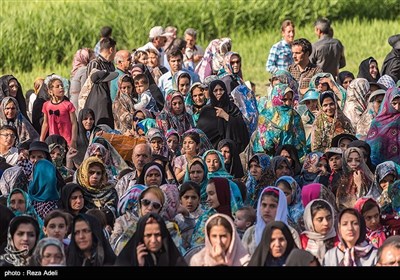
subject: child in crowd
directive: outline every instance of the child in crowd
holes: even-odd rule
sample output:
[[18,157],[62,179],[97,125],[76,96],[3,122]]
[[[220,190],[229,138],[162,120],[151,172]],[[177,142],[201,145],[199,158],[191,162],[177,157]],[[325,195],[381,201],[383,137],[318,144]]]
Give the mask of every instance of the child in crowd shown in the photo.
[[246,206],[237,210],[236,215],[234,222],[234,224],[238,233],[241,239],[246,230],[255,223],[256,219],[256,213],[253,207],[247,206]]
[[135,89],[138,94],[139,98],[138,99],[138,103],[134,105],[134,109],[137,110],[146,109],[154,113],[159,112],[156,102],[151,93],[149,89],[149,81],[146,75],[144,74],[140,74],[134,77],[134,83]]

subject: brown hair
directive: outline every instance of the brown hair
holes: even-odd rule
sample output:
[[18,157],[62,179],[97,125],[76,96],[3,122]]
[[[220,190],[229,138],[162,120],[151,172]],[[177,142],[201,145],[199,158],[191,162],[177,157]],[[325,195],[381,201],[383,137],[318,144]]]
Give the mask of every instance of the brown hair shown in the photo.
[[285,20],[282,22],[281,29],[282,32],[285,31],[286,27],[289,26],[293,26],[291,27],[295,28],[295,26],[293,22],[291,20],[287,19],[288,20]]

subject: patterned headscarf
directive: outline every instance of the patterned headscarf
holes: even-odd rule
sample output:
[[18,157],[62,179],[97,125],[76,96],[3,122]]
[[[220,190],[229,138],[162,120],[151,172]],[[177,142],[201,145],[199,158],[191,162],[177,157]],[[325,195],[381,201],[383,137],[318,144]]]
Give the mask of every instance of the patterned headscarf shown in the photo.
[[99,189],[98,188],[94,188],[90,186],[89,179],[90,175],[89,174],[89,169],[91,165],[96,164],[101,167],[102,173],[102,184],[100,188],[104,188],[107,181],[107,175],[105,167],[103,161],[102,161],[98,158],[94,156],[91,156],[84,160],[81,165],[77,171],[77,182],[83,187],[91,191],[99,191]]

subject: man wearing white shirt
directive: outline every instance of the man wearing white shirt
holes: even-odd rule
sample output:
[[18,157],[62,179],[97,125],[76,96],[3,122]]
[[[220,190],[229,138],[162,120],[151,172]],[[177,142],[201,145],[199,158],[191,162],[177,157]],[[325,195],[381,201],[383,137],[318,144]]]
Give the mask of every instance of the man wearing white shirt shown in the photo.
[[137,49],[139,50],[143,50],[145,51],[150,48],[155,49],[159,52],[160,65],[165,66],[164,57],[165,52],[164,51],[163,47],[164,47],[167,40],[167,36],[171,36],[174,34],[169,32],[165,32],[162,26],[155,26],[150,30],[149,37],[149,42],[143,46]]

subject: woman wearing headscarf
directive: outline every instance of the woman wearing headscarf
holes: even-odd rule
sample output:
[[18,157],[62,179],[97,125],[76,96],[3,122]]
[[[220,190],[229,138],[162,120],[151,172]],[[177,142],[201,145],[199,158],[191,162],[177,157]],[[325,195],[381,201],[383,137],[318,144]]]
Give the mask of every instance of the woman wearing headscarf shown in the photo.
[[300,116],[292,107],[294,94],[290,87],[286,84],[278,84],[273,88],[271,106],[264,109],[259,113],[258,126],[256,133],[256,137],[253,148],[254,152],[264,152],[269,155],[274,155],[279,145],[291,144],[297,149],[299,158],[301,158],[305,155],[306,149],[306,139],[302,121]]
[[19,110],[26,120],[29,120],[27,113],[26,106],[25,98],[24,97],[22,87],[20,83],[17,79],[17,78],[12,75],[4,75],[0,77],[0,102],[6,97],[12,97],[16,99],[18,106]]
[[207,197],[206,189],[208,180],[207,178],[207,174],[208,172],[207,167],[205,163],[201,157],[196,156],[192,160],[188,162],[186,169],[186,171],[183,182],[186,183],[184,182],[192,181],[200,185],[200,194],[201,204],[203,205],[206,203]]
[[364,218],[353,208],[345,208],[339,213],[337,225],[339,240],[340,240],[339,244],[335,247],[327,251],[324,257],[322,265],[325,266],[372,266],[376,264],[377,256],[377,249],[366,241],[366,226]]
[[367,108],[368,103],[367,102],[367,96],[370,90],[369,82],[365,79],[361,78],[357,78],[351,82],[347,90],[347,96],[345,105],[343,109],[343,113],[349,118],[353,127],[356,127],[362,115]]
[[27,266],[29,257],[31,256],[36,245],[39,239],[39,234],[40,230],[37,221],[33,217],[22,215],[13,218],[10,222],[7,235],[7,244],[5,250],[5,254],[0,255],[0,266]]
[[351,142],[350,142],[348,146],[348,148],[354,147],[358,148],[363,152],[364,160],[371,172],[375,172],[376,166],[372,164],[371,159],[371,149],[370,145],[366,142],[362,140],[355,140]]
[[[213,215],[206,221],[205,228],[205,247],[191,258],[190,262],[190,266],[218,266],[222,265],[227,266],[246,266],[250,258],[250,257],[246,249],[241,242],[235,226],[231,217],[223,214],[218,213]],[[214,236],[214,232],[222,233],[227,237],[220,240],[219,236]]]
[[320,152],[311,152],[306,155],[304,159],[303,165],[298,180],[300,187],[302,187],[313,182],[317,177],[320,173],[319,164],[320,158],[322,157],[322,153]]
[[320,110],[314,122],[311,134],[311,149],[314,153],[314,151],[325,152],[325,150],[331,146],[332,138],[340,134],[345,133],[354,134],[354,130],[349,119],[345,116],[337,104],[335,94],[331,91],[325,91],[320,94],[319,101]]
[[193,123],[192,117],[186,112],[184,98],[181,93],[176,91],[173,91],[167,94],[165,104],[163,109],[160,113],[156,118],[157,125],[161,129],[163,134],[164,134],[171,128],[175,129],[178,133],[182,134],[186,131],[194,126]]
[[9,125],[15,128],[17,132],[18,138],[18,143],[21,143],[30,140],[34,141],[39,139],[39,135],[34,128],[28,119],[22,113],[19,108],[19,105],[16,99],[12,97],[6,97],[2,99],[0,107],[0,126]]
[[364,78],[368,80],[368,82],[372,82],[376,83],[379,80],[380,76],[377,60],[372,57],[369,57],[361,62],[359,66],[359,71],[357,77],[358,78]]
[[197,128],[201,129],[207,136],[215,148],[217,148],[219,142],[224,139],[231,139],[237,144],[238,152],[242,152],[246,147],[249,141],[249,134],[241,113],[238,107],[230,101],[226,87],[223,81],[219,80],[215,80],[210,83],[209,87],[210,103],[203,107],[200,114],[197,125]]
[[201,111],[203,107],[207,104],[208,100],[205,95],[204,90],[205,85],[199,82],[194,82],[196,83],[193,83],[189,90],[189,91],[185,100],[186,111],[191,115],[193,120],[193,124],[196,126]]
[[67,266],[110,266],[114,264],[116,257],[109,243],[104,234],[99,221],[93,216],[85,214],[78,214],[74,219],[72,225],[71,243],[68,248],[67,259]]
[[[166,178],[165,171],[164,167],[160,164],[156,162],[149,162],[143,166],[143,169],[139,177],[136,182],[136,184],[140,184],[145,185],[149,187],[152,186],[156,186],[158,187],[162,185],[167,184]],[[153,173],[155,172],[156,174]]]
[[137,229],[135,233],[118,256],[115,265],[120,266],[186,266],[187,264],[178,250],[175,245],[163,220],[160,215],[153,213],[149,213],[140,218],[137,225]]
[[94,121],[95,123],[95,115],[93,110],[89,108],[86,108],[79,111],[77,124],[78,128],[77,140],[76,141],[77,148],[78,154],[73,158],[74,164],[78,166],[82,163],[87,148],[88,148],[95,126]]
[[338,75],[337,79],[337,83],[341,86],[346,90],[351,82],[351,81],[355,79],[354,74],[348,71],[341,71]]
[[398,136],[400,132],[400,112],[391,104],[395,99],[398,101],[400,97],[400,90],[396,87],[387,90],[380,111],[373,121],[367,135],[366,141],[371,147],[371,160],[374,165],[376,165],[385,161],[391,160],[400,165],[400,141]]
[[288,256],[293,249],[297,247],[293,238],[290,230],[284,222],[280,221],[272,221],[266,225],[261,238],[260,243],[257,247],[248,265],[251,266],[283,266],[285,263]]
[[388,191],[388,197],[391,199],[382,207],[381,207],[383,214],[381,217],[381,221],[383,225],[388,227],[391,235],[397,235],[400,231],[400,180],[397,180],[389,186]]
[[239,154],[237,151],[236,144],[232,140],[228,139],[222,139],[218,144],[218,150],[223,154],[224,158],[224,162],[226,170],[234,177],[232,178],[241,178],[244,176],[243,169],[240,159]]
[[79,185],[75,183],[68,183],[62,188],[61,197],[62,209],[73,216],[75,216],[86,211],[84,198],[83,195],[84,191],[82,187]]
[[118,90],[116,94],[116,97],[112,104],[112,108],[114,119],[115,129],[121,132],[121,134],[127,134],[132,129],[133,119],[133,115],[135,112],[134,106],[134,102],[131,96],[134,88],[134,81],[130,75],[124,74],[118,80]]
[[219,70],[218,75],[219,79],[224,82],[227,90],[228,95],[230,96],[232,91],[239,85],[244,84],[242,71],[241,70],[241,57],[239,53],[230,51],[224,55],[223,63],[223,67]]
[[335,196],[330,189],[329,189],[322,184],[316,183],[312,183],[307,185],[304,185],[301,191],[301,196],[303,207],[306,208],[309,203],[316,199],[322,199],[326,201],[333,207],[335,213],[339,212],[337,210]]
[[324,257],[326,252],[331,249],[339,243],[335,228],[335,218],[336,212],[333,206],[328,202],[322,199],[314,199],[305,208],[303,216],[305,229],[300,236],[302,248],[310,252],[322,263]]
[[29,266],[66,266],[66,256],[64,250],[64,244],[56,238],[47,237],[40,240],[34,250],[29,260]]

